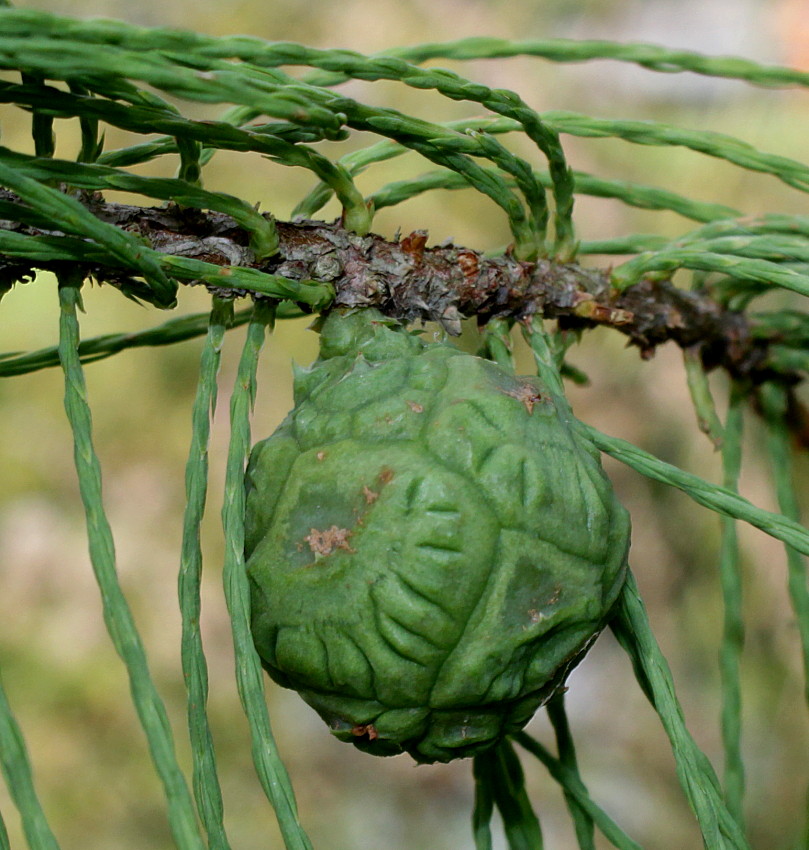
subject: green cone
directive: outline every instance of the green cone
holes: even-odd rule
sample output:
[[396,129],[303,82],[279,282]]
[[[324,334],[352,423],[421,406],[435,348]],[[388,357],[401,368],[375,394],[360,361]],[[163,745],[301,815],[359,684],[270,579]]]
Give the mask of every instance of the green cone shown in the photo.
[[320,359],[295,375],[295,407],[273,435],[253,448],[247,474],[246,553],[251,584],[253,637],[265,667],[275,681],[296,691],[320,713],[336,736],[378,756],[408,752],[419,762],[445,761],[478,753],[522,727],[559,686],[598,634],[625,578],[630,530],[627,512],[617,503],[594,446],[571,428],[569,408],[533,377],[517,377],[495,363],[463,353],[449,344],[425,343],[373,309],[329,316],[322,327]]

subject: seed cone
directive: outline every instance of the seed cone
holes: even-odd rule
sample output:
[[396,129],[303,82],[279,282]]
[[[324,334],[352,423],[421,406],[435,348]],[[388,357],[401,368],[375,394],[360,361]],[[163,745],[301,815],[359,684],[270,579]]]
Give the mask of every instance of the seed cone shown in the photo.
[[517,377],[498,365],[442,343],[425,343],[373,310],[331,315],[322,326],[320,359],[295,376],[295,407],[273,435],[254,446],[247,471],[246,557],[251,586],[253,639],[272,679],[299,692],[338,737],[379,756],[408,752],[419,762],[447,761],[482,751],[523,726],[559,686],[601,630],[624,580],[630,532],[628,515],[615,498],[594,446],[574,429],[566,402],[551,394],[536,377]]

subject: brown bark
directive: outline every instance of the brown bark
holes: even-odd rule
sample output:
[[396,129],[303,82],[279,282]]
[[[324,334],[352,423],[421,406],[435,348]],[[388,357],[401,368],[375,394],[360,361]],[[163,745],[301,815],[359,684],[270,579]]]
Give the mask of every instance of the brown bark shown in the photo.
[[[774,376],[767,364],[767,342],[753,337],[749,320],[744,314],[725,310],[704,293],[680,290],[667,281],[644,280],[619,294],[610,287],[609,271],[549,260],[522,262],[509,255],[490,258],[477,251],[447,243],[427,248],[427,233],[421,230],[391,241],[374,234],[359,236],[338,225],[314,221],[276,222],[281,244],[277,254],[259,263],[248,246],[249,235],[225,215],[177,207],[149,208],[108,203],[95,196],[84,199],[89,209],[101,219],[144,236],[155,250],[218,264],[248,266],[296,280],[329,281],[336,290],[336,305],[377,307],[385,313],[408,321],[435,320],[452,333],[459,332],[462,318],[475,316],[481,325],[494,316],[521,320],[538,313],[571,329],[606,325],[624,334],[645,358],[653,355],[656,346],[670,340],[685,348],[698,347],[708,368],[723,367],[736,377],[758,382]],[[7,279],[31,274],[30,264],[0,255],[0,275]],[[93,267],[86,270],[96,278],[113,284],[122,275],[121,269]],[[14,221],[0,221],[0,228],[31,234],[42,232]],[[795,382],[798,376],[779,374],[779,379]],[[10,193],[0,191],[4,201],[15,200]]]

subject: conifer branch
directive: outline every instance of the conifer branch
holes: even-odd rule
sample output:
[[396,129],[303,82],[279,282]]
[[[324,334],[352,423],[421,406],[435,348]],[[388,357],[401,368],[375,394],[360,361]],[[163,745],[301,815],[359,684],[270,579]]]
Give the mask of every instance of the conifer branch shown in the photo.
[[[407,321],[429,320],[440,322],[449,333],[460,333],[462,318],[476,317],[480,325],[495,317],[524,320],[538,313],[572,330],[605,325],[623,333],[645,358],[652,357],[657,346],[670,340],[685,349],[698,348],[707,369],[722,367],[734,377],[756,383],[775,378],[788,384],[799,381],[799,373],[780,368],[770,357],[771,343],[783,343],[783,339],[755,332],[755,320],[740,312],[725,309],[705,292],[683,290],[664,279],[649,277],[620,292],[611,287],[609,269],[586,268],[575,262],[561,263],[548,259],[521,262],[508,253],[495,257],[447,242],[428,248],[426,230],[389,240],[373,233],[360,236],[335,223],[316,221],[275,222],[279,240],[278,252],[259,261],[250,244],[250,233],[225,214],[172,205],[154,208],[104,202],[98,195],[84,195],[83,203],[99,220],[140,236],[155,251],[178,257],[192,258],[223,267],[239,266],[297,281],[328,283],[335,291],[333,306],[376,307],[391,316]],[[42,261],[0,254],[0,291],[34,275],[35,270],[64,266],[65,259]],[[111,263],[84,262],[86,276],[123,288],[144,286],[132,278],[133,270]],[[53,240],[67,235],[33,226],[22,213],[17,220],[0,220],[0,231]],[[24,210],[12,193],[0,190],[5,215],[17,205]],[[249,291],[225,286],[215,288],[220,295],[249,295]]]

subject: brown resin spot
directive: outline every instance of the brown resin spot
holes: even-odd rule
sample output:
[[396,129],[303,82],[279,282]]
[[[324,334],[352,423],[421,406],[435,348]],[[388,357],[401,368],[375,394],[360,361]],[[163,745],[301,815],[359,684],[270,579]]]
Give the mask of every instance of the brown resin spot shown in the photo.
[[[575,315],[592,321],[614,325],[620,325],[630,323],[634,318],[634,314],[627,310],[602,305],[596,302],[590,293],[577,293],[574,297],[574,304],[573,311]],[[666,313],[671,321],[667,322],[671,327],[683,327],[684,323],[680,313],[673,308]]]
[[479,271],[479,259],[477,254],[471,251],[466,251],[460,250],[457,255],[457,262],[467,282],[472,282],[477,278]]
[[401,240],[400,245],[403,251],[412,256],[417,264],[421,262],[424,252],[428,237],[427,230],[416,230]]
[[363,495],[367,504],[370,505],[374,503],[378,499],[380,494],[372,490],[365,484],[362,489]]
[[533,626],[537,625],[545,619],[546,615],[542,612],[536,609],[531,609],[527,611],[528,619],[528,623],[522,625],[522,631],[528,631]]
[[521,384],[516,390],[508,392],[507,395],[515,398],[525,406],[529,414],[532,414],[535,404],[548,400],[547,398],[537,391],[535,387],[530,384]]
[[351,734],[356,737],[367,736],[370,741],[372,741],[378,738],[378,733],[373,724],[367,724],[365,725],[356,725],[351,730]]
[[329,528],[322,531],[312,528],[307,536],[303,538],[309,545],[311,551],[316,554],[324,556],[332,554],[335,550],[340,549],[353,553],[356,551],[349,546],[348,541],[352,532],[348,529],[340,528],[334,525]]
[[394,476],[394,472],[391,468],[387,467],[383,467],[379,474],[378,478],[379,482],[383,485],[388,483],[392,480]]
[[420,404],[408,400],[406,403],[414,413],[421,413],[424,411],[424,407]]

